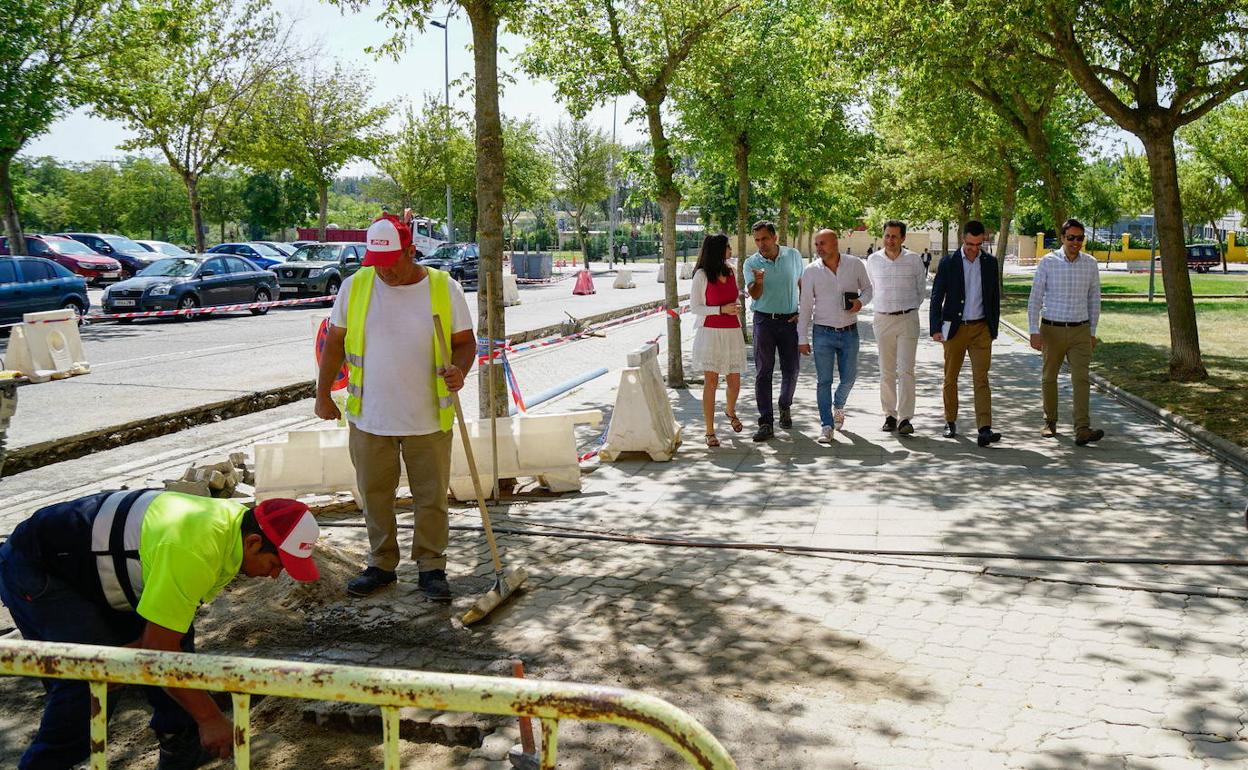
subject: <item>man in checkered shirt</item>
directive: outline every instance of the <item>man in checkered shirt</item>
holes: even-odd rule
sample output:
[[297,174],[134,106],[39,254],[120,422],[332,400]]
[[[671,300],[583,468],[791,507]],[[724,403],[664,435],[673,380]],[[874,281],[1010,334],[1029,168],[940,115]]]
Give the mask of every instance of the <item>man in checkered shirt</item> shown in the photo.
[[1076,445],[1083,446],[1101,439],[1105,431],[1091,428],[1089,412],[1089,364],[1097,339],[1095,335],[1100,311],[1100,286],[1098,265],[1094,258],[1082,252],[1085,238],[1085,226],[1075,218],[1062,223],[1059,249],[1043,257],[1037,266],[1028,303],[1028,315],[1031,346],[1043,354],[1042,386],[1044,421],[1042,436],[1049,438],[1057,435],[1058,402],[1057,380],[1063,361],[1069,364],[1073,395],[1073,410]]

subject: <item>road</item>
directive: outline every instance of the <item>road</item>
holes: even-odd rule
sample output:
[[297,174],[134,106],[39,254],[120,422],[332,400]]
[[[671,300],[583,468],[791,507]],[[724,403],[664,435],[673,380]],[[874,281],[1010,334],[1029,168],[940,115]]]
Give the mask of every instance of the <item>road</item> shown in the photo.
[[[11,451],[212,404],[310,380],[315,376],[312,342],[316,325],[328,314],[324,307],[277,309],[262,317],[244,313],[187,322],[179,319],[146,319],[127,325],[108,323],[84,327],[81,334],[92,369],[89,375],[22,388],[8,440]],[[521,304],[506,309],[506,326],[511,333],[545,327],[568,319],[565,312],[581,318],[663,298],[664,285],[656,282],[655,265],[642,265],[634,270],[636,289],[612,289],[613,274],[596,273],[597,295],[572,296],[573,280],[520,287]],[[476,319],[475,292],[470,292],[470,306]],[[681,281],[679,291],[687,292],[690,281]]]

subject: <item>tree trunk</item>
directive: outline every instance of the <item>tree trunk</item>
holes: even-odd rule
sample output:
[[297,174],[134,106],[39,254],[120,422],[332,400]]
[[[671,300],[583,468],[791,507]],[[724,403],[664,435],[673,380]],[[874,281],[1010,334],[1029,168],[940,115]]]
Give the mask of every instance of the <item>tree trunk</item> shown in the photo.
[[1219,252],[1221,256],[1224,274],[1229,273],[1226,250],[1223,242],[1224,238],[1224,232],[1217,227],[1216,221],[1211,221],[1210,225],[1214,232],[1219,248]]
[[[644,103],[653,152],[652,159],[658,191],[657,197],[662,219],[662,268],[665,272],[665,302],[669,311],[678,311],[678,297],[676,259],[676,216],[680,201],[680,192],[674,181],[675,168],[669,142],[664,132],[661,115],[662,98]],[[680,316],[667,314],[668,373],[667,384],[673,388],[686,388],[683,369]]]
[[941,220],[942,228],[942,258],[949,253],[950,229],[950,222],[946,219]]
[[779,204],[779,211],[777,225],[779,232],[779,244],[783,246],[788,246],[788,237],[790,213],[790,195],[787,186],[781,192]]
[[1004,164],[1004,184],[999,231],[998,230],[996,255],[1001,267],[999,271],[999,284],[1004,295],[1004,262],[1012,221],[1017,204],[1018,170],[1007,160]]
[[13,156],[7,155],[0,157],[0,212],[3,216],[5,233],[8,239],[9,254],[16,256],[23,256],[27,254],[25,243],[11,178],[11,164]]
[[964,237],[964,229],[966,224],[970,218],[970,184],[964,185],[959,194],[957,202],[957,239],[960,247]]
[[[739,135],[734,145],[734,156],[737,175],[737,229],[736,280],[739,291],[745,287],[743,266],[748,250],[749,220],[749,146],[745,135]],[[748,340],[749,336],[746,324],[746,314],[745,303],[741,302],[738,317],[744,337]]]
[[1161,253],[1162,274],[1170,326],[1171,347],[1169,369],[1171,379],[1180,382],[1204,381],[1208,376],[1202,361],[1183,232],[1184,228],[1174,145],[1173,131],[1141,136],[1149,165],[1158,243]]
[[323,183],[318,185],[318,207],[319,211],[318,220],[318,240],[322,242],[326,242],[326,236],[328,220],[327,212],[328,200],[328,183]]
[[221,222],[220,222],[221,242],[226,242],[226,223],[223,218]]
[[196,253],[201,254],[206,253],[206,236],[203,224],[202,207],[198,189],[198,176],[184,171],[183,178],[187,188],[191,211],[192,227]]
[[[476,152],[475,182],[477,207],[471,222],[479,248],[480,271],[490,279],[480,281],[478,289],[478,336],[485,338],[492,332],[498,340],[506,337],[505,317],[502,298],[503,214],[504,159],[502,130],[498,99],[499,95],[497,63],[499,17],[493,0],[476,0],[472,2],[460,1],[470,17],[473,34]],[[493,377],[496,415],[508,415],[508,390],[500,371]],[[479,386],[479,415],[490,416],[490,388]],[[488,323],[491,316],[494,321],[492,330]]]

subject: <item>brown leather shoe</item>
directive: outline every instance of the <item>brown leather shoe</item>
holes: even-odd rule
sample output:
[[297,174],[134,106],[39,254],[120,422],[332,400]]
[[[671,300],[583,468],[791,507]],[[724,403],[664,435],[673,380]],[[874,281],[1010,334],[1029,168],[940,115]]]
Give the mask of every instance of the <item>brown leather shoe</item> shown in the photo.
[[1104,437],[1104,431],[1100,429],[1081,428],[1077,432],[1075,442],[1076,446],[1083,446],[1098,441]]
[[1046,421],[1041,433],[1042,437],[1049,438],[1055,437],[1058,433],[1057,429],[1057,425],[1055,421]]

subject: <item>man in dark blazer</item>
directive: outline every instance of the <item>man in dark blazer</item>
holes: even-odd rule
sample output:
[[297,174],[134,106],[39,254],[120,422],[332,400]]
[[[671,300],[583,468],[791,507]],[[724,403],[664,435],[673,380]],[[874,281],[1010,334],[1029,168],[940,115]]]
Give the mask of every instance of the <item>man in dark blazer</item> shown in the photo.
[[941,259],[933,283],[930,306],[930,333],[933,339],[944,344],[944,380],[943,395],[946,426],[943,436],[950,438],[957,436],[958,380],[966,355],[970,355],[973,377],[978,446],[985,447],[1001,439],[1002,434],[992,431],[991,394],[988,376],[993,342],[998,336],[1000,312],[999,264],[996,258],[982,251],[982,245],[986,237],[985,228],[981,222],[972,219],[963,227],[962,247]]

